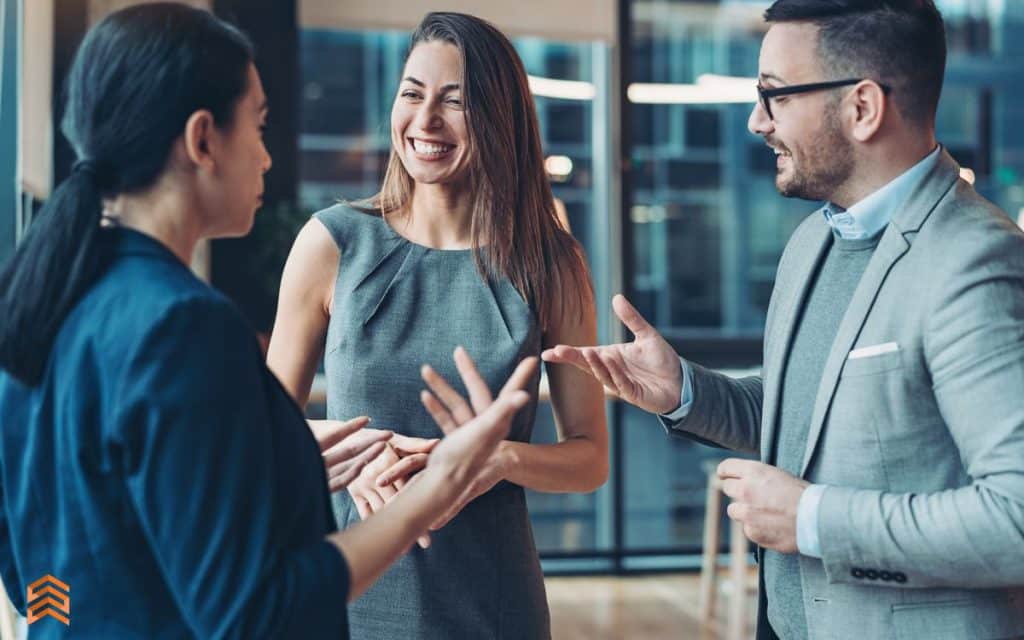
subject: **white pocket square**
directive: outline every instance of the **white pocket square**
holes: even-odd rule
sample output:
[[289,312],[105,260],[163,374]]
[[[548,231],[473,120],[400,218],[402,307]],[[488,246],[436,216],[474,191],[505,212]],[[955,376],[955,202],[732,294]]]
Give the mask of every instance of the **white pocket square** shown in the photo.
[[853,360],[877,356],[893,352],[897,352],[900,346],[895,342],[888,342],[880,344],[857,348],[849,352],[848,359]]

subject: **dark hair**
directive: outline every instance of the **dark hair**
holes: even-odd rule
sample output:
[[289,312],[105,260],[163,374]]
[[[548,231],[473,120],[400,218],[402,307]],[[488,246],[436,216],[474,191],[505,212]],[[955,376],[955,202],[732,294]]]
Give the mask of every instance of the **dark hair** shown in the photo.
[[70,177],[57,187],[0,275],[0,366],[25,384],[36,385],[42,377],[54,340],[66,316],[106,267],[111,256],[107,231],[101,230],[102,198],[140,191],[152,186],[164,171],[174,142],[181,135],[190,116],[198,110],[209,110],[218,126],[230,126],[236,103],[246,91],[253,47],[244,34],[209,13],[171,2],[139,5],[113,13],[89,31],[75,57],[65,88],[65,116],[60,127],[79,158]]
[[[462,59],[461,85],[473,158],[469,181],[475,192],[471,229],[475,260],[483,277],[505,276],[536,311],[542,330],[550,329],[555,318],[566,314],[581,318],[592,291],[581,245],[560,224],[545,169],[537,116],[524,67],[510,40],[492,24],[475,16],[452,12],[428,12],[412,35],[406,59],[419,43],[444,42],[457,47]],[[392,148],[381,192],[364,204],[386,215],[404,206],[412,195],[413,181]]]
[[945,28],[942,17],[932,0],[776,0],[764,14],[769,23],[808,22],[819,26],[818,49],[824,69],[838,77],[828,79],[867,78],[891,86],[893,102],[907,121],[934,127],[935,115],[943,84],[946,56]]

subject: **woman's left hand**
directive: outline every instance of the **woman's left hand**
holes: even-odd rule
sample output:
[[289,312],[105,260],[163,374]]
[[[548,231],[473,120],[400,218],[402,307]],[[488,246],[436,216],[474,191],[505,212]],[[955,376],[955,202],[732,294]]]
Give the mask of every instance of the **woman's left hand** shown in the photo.
[[[472,359],[462,347],[457,347],[454,355],[455,363],[469,394],[468,402],[448,384],[446,380],[427,364],[422,367],[421,374],[429,389],[421,392],[421,401],[439,427],[448,432],[470,421],[492,404],[494,398]],[[491,489],[507,477],[509,467],[514,461],[507,442],[501,442],[487,459],[479,473],[451,508],[431,526],[431,530],[437,530],[443,527],[470,502]],[[525,387],[526,379],[533,373],[533,368],[519,366],[505,385],[509,389]]]

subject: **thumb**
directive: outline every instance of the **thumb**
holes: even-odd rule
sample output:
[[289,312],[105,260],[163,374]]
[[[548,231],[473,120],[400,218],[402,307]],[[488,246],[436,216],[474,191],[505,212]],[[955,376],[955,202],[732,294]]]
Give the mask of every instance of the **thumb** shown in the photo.
[[659,335],[655,329],[623,295],[617,294],[613,299],[613,308],[616,314],[626,327],[639,339]]

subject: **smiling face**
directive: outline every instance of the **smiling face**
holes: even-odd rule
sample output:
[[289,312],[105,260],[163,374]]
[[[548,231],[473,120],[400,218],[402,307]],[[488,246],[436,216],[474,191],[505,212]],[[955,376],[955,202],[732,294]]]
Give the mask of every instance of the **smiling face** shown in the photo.
[[459,181],[466,173],[471,155],[470,142],[461,82],[462,61],[459,49],[441,40],[417,44],[409,55],[391,114],[391,134],[393,147],[405,169],[417,184],[449,184]]
[[[829,200],[851,177],[854,167],[853,143],[845,136],[840,117],[840,100],[835,89],[804,93],[770,99],[773,118],[769,118],[761,103],[756,104],[749,118],[748,127],[751,132],[762,137],[777,155],[776,187],[783,196],[817,200]],[[808,23],[777,23],[770,28],[763,41],[759,62],[759,81],[766,89],[835,79],[821,68],[817,49],[818,27]]]

